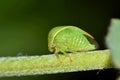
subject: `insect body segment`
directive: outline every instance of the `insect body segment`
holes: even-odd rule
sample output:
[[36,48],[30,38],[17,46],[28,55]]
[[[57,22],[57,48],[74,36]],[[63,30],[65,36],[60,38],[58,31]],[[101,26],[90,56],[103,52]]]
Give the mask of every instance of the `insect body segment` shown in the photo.
[[51,52],[55,52],[56,55],[58,55],[58,52],[66,53],[68,52],[72,52],[85,51],[92,50],[96,49],[96,46],[94,38],[89,34],[81,29],[77,27],[71,26],[59,26],[61,27],[56,27],[52,29],[49,33],[48,38],[48,45],[49,49]]

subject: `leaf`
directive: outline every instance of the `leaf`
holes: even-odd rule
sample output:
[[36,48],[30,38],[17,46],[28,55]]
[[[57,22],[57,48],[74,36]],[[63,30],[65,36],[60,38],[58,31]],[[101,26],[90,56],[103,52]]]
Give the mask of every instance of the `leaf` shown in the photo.
[[107,34],[106,41],[108,48],[110,48],[112,54],[113,60],[117,68],[120,68],[120,19],[112,19],[111,22],[109,29],[108,36]]

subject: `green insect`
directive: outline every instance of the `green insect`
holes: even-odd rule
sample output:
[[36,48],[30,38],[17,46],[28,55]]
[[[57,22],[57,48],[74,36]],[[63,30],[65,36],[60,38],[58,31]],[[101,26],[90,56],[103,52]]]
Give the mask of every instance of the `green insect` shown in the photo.
[[[70,52],[74,53],[76,52],[87,51],[96,49],[98,45],[97,43],[92,36],[83,30],[77,27],[73,26],[59,26],[54,28],[49,32],[48,37],[48,47],[50,52],[54,52],[56,56],[59,60],[61,63],[61,61],[58,54],[60,52],[68,56],[67,53]],[[71,61],[71,58],[70,59]]]

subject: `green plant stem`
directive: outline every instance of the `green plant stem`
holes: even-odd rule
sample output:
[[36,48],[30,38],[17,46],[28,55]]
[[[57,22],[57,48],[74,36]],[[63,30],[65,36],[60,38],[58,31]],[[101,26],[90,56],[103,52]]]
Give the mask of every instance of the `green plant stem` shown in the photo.
[[45,74],[62,73],[68,72],[79,71],[92,70],[97,69],[101,69],[112,68],[113,66],[113,65],[110,54],[109,50],[100,50],[96,51],[92,51],[86,52],[75,53],[77,54],[73,53],[69,54],[71,56],[72,60],[72,63],[69,59],[69,57],[67,57],[64,55],[60,55],[60,57],[62,61],[62,63],[60,63],[57,59],[54,54],[49,55],[37,56],[28,56],[12,57],[1,57],[0,60],[0,77],[11,76],[33,75],[40,74],[38,75]]

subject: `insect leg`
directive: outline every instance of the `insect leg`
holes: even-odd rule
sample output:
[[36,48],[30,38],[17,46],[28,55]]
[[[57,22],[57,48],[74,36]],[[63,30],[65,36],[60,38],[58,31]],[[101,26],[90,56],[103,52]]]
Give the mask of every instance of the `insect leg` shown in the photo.
[[84,50],[79,51],[73,52],[73,53],[77,54],[82,53],[86,53],[88,51]]
[[58,54],[59,50],[57,49],[55,49],[55,55],[59,61],[61,65],[62,61],[59,56]]
[[62,53],[69,58],[70,62],[72,62],[71,56],[69,55],[65,52],[61,50]]

